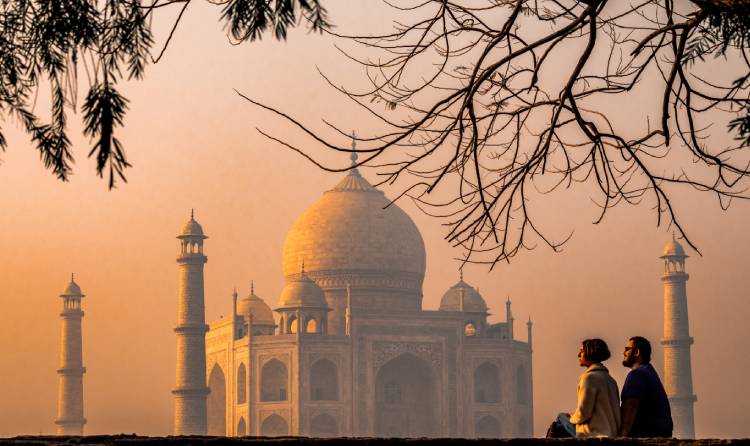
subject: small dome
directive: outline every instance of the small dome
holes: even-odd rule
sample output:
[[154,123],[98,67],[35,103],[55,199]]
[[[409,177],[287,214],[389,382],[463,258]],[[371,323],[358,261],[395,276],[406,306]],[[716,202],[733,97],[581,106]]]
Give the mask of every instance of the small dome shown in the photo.
[[325,298],[323,290],[303,272],[294,277],[287,277],[287,283],[282,292],[279,303],[279,308],[292,308],[296,307],[317,308],[327,308],[327,304]]
[[201,225],[197,223],[194,219],[189,220],[183,227],[180,235],[185,236],[203,236],[203,231]]
[[183,226],[179,236],[179,238],[186,237],[198,237],[205,238],[202,227],[194,218],[194,214],[191,209],[191,217],[189,221]]
[[661,257],[687,257],[685,253],[684,249],[681,244],[676,241],[673,236],[673,239],[665,245]]
[[485,302],[479,292],[461,279],[459,282],[454,285],[445,293],[441,299],[439,310],[444,311],[461,311],[461,295],[463,292],[463,310],[467,312],[487,312],[487,307]]
[[82,291],[81,290],[79,286],[75,282],[73,278],[71,278],[71,281],[67,286],[61,296],[79,296],[83,297]]
[[246,315],[248,316],[252,315],[254,325],[274,325],[275,321],[271,310],[264,300],[255,294],[253,289],[250,294],[237,302],[237,314],[242,316]]

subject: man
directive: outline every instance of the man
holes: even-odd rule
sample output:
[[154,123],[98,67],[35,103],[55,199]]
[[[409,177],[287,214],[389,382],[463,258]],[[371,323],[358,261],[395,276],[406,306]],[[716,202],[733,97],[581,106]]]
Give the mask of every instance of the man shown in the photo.
[[628,374],[622,389],[621,398],[622,421],[620,436],[633,437],[671,437],[673,426],[669,401],[663,386],[655,370],[650,363],[651,357],[651,346],[648,340],[639,336],[631,337],[625,347],[623,365],[631,369]]

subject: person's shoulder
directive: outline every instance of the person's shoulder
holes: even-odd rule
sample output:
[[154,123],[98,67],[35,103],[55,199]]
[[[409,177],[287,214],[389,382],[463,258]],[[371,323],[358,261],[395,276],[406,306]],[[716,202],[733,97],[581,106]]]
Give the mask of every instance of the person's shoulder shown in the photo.
[[651,377],[655,372],[653,368],[650,364],[643,364],[630,370],[627,376],[628,379],[644,379]]
[[643,377],[643,379],[654,380],[659,380],[658,374],[653,366],[649,363],[645,364],[642,364],[633,371],[638,374],[635,376]]
[[582,377],[584,381],[595,382],[607,381],[610,379],[612,379],[607,368],[603,366],[598,366],[587,370],[583,377]]
[[634,368],[629,371],[627,375],[623,386],[623,390],[627,392],[629,388],[630,389],[642,386],[646,382],[650,379],[647,372],[639,368]]

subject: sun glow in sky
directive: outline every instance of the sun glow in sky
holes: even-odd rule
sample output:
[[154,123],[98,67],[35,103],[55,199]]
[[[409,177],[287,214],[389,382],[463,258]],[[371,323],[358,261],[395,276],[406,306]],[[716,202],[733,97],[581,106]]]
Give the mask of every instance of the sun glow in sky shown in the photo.
[[[363,71],[336,51],[332,38],[294,31],[286,44],[266,39],[258,43],[230,46],[218,22],[219,9],[204,2],[192,3],[162,62],[148,69],[145,80],[119,86],[132,102],[120,135],[134,168],[127,170],[128,181],[111,192],[94,173],[94,161],[86,158],[91,144],[80,135],[79,115],[70,117],[76,164],[71,182],[61,183],[44,169],[28,138],[12,120],[2,123],[9,145],[0,162],[0,384],[0,436],[54,432],[60,328],[61,294],[73,271],[83,291],[86,432],[164,435],[172,432],[177,282],[177,233],[193,208],[206,233],[206,316],[209,321],[229,314],[233,286],[244,296],[254,279],[256,293],[274,307],[282,288],[281,255],[285,235],[297,216],[343,175],[323,172],[298,155],[259,135],[256,126],[303,146],[312,142],[282,121],[241,99],[232,89],[289,112],[317,129],[325,129],[321,117],[364,135],[377,133],[376,123],[367,114],[329,87],[316,71],[320,68],[342,84],[361,85]],[[603,337],[615,354],[606,364],[621,385],[626,372],[618,357],[629,336],[644,335],[655,345],[654,365],[661,371],[662,262],[657,258],[671,234],[665,226],[656,228],[656,215],[649,204],[614,208],[600,225],[590,225],[598,214],[584,188],[558,193],[537,209],[549,233],[559,239],[574,231],[572,238],[557,255],[543,245],[489,271],[483,266],[465,266],[465,281],[479,288],[490,308],[492,323],[504,319],[504,301],[510,296],[516,321],[515,336],[525,341],[527,316],[534,321],[533,369],[535,434],[542,435],[556,413],[574,409],[578,369],[576,355],[582,338]],[[687,263],[694,388],[696,431],[699,437],[750,437],[747,340],[750,336],[749,276],[748,269],[750,204],[737,202],[725,213],[713,199],[686,189],[675,191],[675,202],[684,224],[704,255],[691,252]],[[436,310],[442,293],[458,280],[459,253],[444,240],[445,228],[405,200],[399,204],[418,225],[428,250],[423,307]],[[379,2],[328,2],[332,20],[343,31],[389,24]],[[321,159],[347,166],[348,156],[313,151]],[[374,171],[362,168],[363,175],[375,183]],[[638,112],[638,102],[622,114]],[[384,188],[391,198],[400,190]]]

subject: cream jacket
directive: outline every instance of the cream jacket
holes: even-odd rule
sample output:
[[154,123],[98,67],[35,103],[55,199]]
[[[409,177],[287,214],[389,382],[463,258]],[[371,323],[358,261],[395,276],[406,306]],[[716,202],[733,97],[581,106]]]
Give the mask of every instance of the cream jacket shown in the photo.
[[571,415],[570,422],[576,426],[576,437],[614,437],[618,435],[621,423],[618,386],[616,382],[610,375],[607,368],[598,363],[589,366],[581,376],[578,384],[577,393],[578,404],[575,412]]

